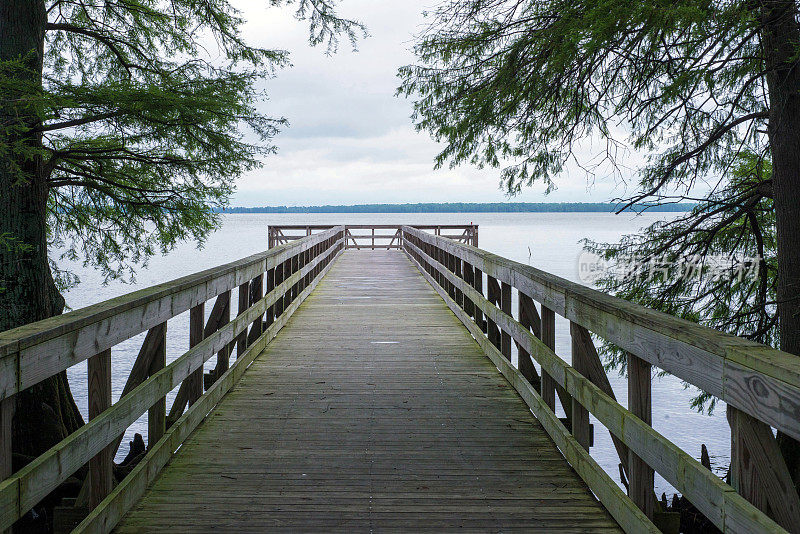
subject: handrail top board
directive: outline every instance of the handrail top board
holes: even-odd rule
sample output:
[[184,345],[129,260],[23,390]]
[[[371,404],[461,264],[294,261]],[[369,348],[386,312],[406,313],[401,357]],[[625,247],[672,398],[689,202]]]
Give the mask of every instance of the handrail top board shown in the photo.
[[[59,372],[120,341],[127,339],[187,310],[195,304],[207,300],[240,284],[282,262],[294,255],[304,251],[343,230],[343,226],[333,226],[326,230],[235,261],[132,292],[70,312],[8,330],[0,333],[0,399],[6,398],[52,375],[51,370],[55,369]],[[81,331],[136,309],[146,313],[148,306],[157,308],[149,321],[142,315],[137,321],[127,321],[128,329],[123,332],[105,333],[109,342],[76,350]],[[27,380],[24,360],[27,353],[41,346],[51,364]],[[170,303],[169,310],[162,310],[159,304],[162,299],[174,297],[185,291],[204,290],[202,294],[177,303]],[[51,345],[63,341],[56,354],[50,353]]]
[[[410,225],[400,223],[396,224],[349,224],[341,225],[348,229],[396,229],[407,226],[416,229],[426,230],[427,229],[457,229],[478,228],[478,224],[440,224]],[[304,230],[306,229],[319,230],[330,229],[337,225],[271,225],[268,227],[283,230]]]
[[[581,325],[620,347],[681,378],[800,439],[800,357],[756,342],[732,335],[601,292],[541,270],[441,236],[436,236],[405,226],[403,231],[441,248],[480,269],[488,275],[515,287],[559,314]],[[774,388],[763,380],[745,384],[726,384],[726,372],[738,377],[744,372],[754,372],[778,383]],[[749,395],[763,394],[779,396],[754,403],[735,388],[749,387]],[[678,345],[669,353],[660,352],[658,342],[667,338]],[[765,418],[765,412],[773,402],[779,415]],[[706,368],[697,368],[702,364],[707,364]]]

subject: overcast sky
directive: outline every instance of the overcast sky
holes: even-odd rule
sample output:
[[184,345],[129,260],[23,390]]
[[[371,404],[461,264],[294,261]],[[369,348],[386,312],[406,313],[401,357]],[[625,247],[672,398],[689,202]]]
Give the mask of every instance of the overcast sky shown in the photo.
[[[435,0],[376,1],[372,0],[345,0],[339,3],[341,14],[361,20],[367,25],[370,36],[360,42],[355,53],[345,40],[335,55],[326,56],[325,47],[309,48],[307,26],[293,19],[293,9],[266,8],[267,0],[240,0],[233,3],[242,9],[248,21],[245,32],[248,41],[258,46],[289,49],[293,66],[280,71],[267,85],[269,100],[263,106],[268,115],[286,117],[291,123],[275,140],[279,153],[266,158],[264,167],[241,178],[231,205],[246,206],[428,202],[500,202],[509,200],[499,188],[497,169],[478,170],[469,166],[434,171],[433,160],[439,149],[426,132],[415,133],[410,117],[412,102],[393,95],[399,83],[396,73],[399,66],[413,62],[412,48],[415,35],[424,27],[423,11],[435,4]],[[532,202],[606,201],[623,193],[615,179],[597,176],[590,187],[585,173],[576,170],[563,175],[557,180],[558,190],[545,197],[542,187],[533,186],[511,200]]]

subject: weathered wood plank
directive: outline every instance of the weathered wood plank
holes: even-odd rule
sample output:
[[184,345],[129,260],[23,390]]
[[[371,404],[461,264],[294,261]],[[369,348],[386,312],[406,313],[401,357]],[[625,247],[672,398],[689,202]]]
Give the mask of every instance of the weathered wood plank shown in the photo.
[[[148,410],[148,448],[152,448],[161,438],[164,434],[166,430],[166,397],[160,397]],[[160,327],[156,327],[157,331],[159,335],[158,343],[154,349],[150,366],[148,372],[148,376],[153,376],[166,366],[166,361],[167,323],[163,323]]]
[[[204,338],[204,303],[201,303],[190,310],[189,331],[189,348],[197,346]],[[192,372],[187,379],[187,399],[189,408],[203,394],[203,362]]]
[[[589,412],[577,399],[573,398],[571,409],[571,428],[572,434],[577,442],[587,451],[589,451],[590,445],[590,435]],[[576,331],[577,324],[570,322],[570,329],[572,348],[571,354],[572,358],[572,368],[577,372],[584,376],[588,375],[590,366],[589,357],[582,343],[579,332]]]
[[[87,367],[88,377],[88,412],[90,421],[95,419],[111,406],[112,402],[111,385],[111,353],[110,348],[88,359]],[[110,492],[112,488],[112,455],[111,446],[107,446],[89,460],[89,504],[93,507],[100,503]]]
[[800,500],[787,467],[772,431],[768,426],[735,408],[727,406],[727,416],[731,429],[731,485],[746,499],[774,519],[789,532],[800,533]]
[[[651,386],[652,378],[652,369],[650,364],[641,359],[629,354],[627,359],[628,381],[628,409],[637,417],[647,424],[652,426],[652,390]],[[627,474],[629,486],[629,495],[634,502],[649,518],[653,519],[654,503],[654,470],[632,451],[628,451],[628,467]]]

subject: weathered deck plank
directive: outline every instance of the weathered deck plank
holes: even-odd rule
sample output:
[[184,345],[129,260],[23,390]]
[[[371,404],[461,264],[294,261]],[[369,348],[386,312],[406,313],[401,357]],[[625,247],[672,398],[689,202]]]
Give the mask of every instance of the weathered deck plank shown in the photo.
[[562,457],[520,397],[500,375],[462,325],[402,253],[397,251],[347,251],[229,394],[183,446],[141,502],[122,520],[118,532],[191,531],[385,531],[514,530],[554,532],[618,531],[617,526]]

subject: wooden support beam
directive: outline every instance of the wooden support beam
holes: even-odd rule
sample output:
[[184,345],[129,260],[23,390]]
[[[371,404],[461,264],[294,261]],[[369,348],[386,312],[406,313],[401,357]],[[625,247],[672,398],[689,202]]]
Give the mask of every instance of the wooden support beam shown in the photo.
[[[589,422],[589,413],[587,409],[576,400],[572,398],[571,417],[571,427],[573,436],[584,449],[589,450],[591,436]],[[576,323],[570,322],[570,329],[572,340],[572,366],[576,371],[585,376],[588,374],[588,359],[580,338],[576,333]]]
[[[541,319],[542,325],[541,334],[541,338],[543,342],[551,351],[555,352],[555,312],[542,304],[541,307]],[[541,394],[542,398],[551,411],[555,412],[555,391],[556,383],[548,373],[543,370],[541,380]]]
[[[148,409],[148,449],[150,449],[159,441],[166,431],[166,397],[161,397]],[[159,342],[153,356],[149,367],[148,376],[152,376],[166,366],[166,344],[167,324],[165,321],[160,327],[158,332],[159,338]]]
[[[449,253],[446,253],[447,263],[447,268],[451,273],[455,273],[455,256]],[[450,281],[450,296],[458,303],[457,297],[458,291],[455,285]]]
[[[251,306],[261,299],[263,296],[263,274],[260,274],[251,281],[249,296],[249,305]],[[251,325],[247,338],[247,345],[250,345],[261,335],[263,323],[263,319],[260,315]]]
[[[511,318],[512,310],[512,295],[511,286],[504,282],[501,283],[500,302],[500,310]],[[501,353],[511,362],[512,355],[511,338],[510,333],[505,330],[501,330]]]
[[[204,334],[204,302],[190,309],[189,340],[189,344],[190,348],[198,344],[203,340]],[[203,366],[201,365],[186,379],[187,385],[187,401],[189,407],[200,398],[203,392]]]
[[[452,257],[453,259],[454,274],[459,278],[463,278],[463,263],[461,259],[453,255]],[[465,304],[465,300],[463,294],[461,290],[455,287],[455,300],[458,305],[463,309]]]
[[[652,376],[651,364],[629,353],[627,360],[628,378],[628,409],[636,416],[647,424],[652,426],[652,396],[651,389]],[[654,470],[637,455],[633,451],[629,451],[628,462],[628,494],[633,501],[648,518],[653,519],[655,501],[654,488]]]
[[223,323],[223,317],[227,314],[229,322],[230,302],[230,292],[224,292],[217,297],[205,325],[203,332],[203,338],[207,337],[218,330],[221,324],[225,324],[228,322]]
[[[102,412],[111,407],[112,402],[111,387],[111,350],[108,349],[88,359],[88,413],[90,421],[99,416]],[[113,470],[111,444],[103,449],[89,461],[89,475],[90,479],[89,496],[90,507],[95,507],[112,491],[112,484]]]
[[[292,262],[291,258],[286,260],[283,264],[283,279],[285,280],[291,277],[292,273]],[[282,309],[286,309],[290,306],[291,302],[291,288],[283,295],[282,302],[283,300]]]
[[[470,264],[464,261],[463,266],[463,278],[466,284],[474,288],[474,280],[475,274],[474,267]],[[472,301],[465,294],[464,299],[464,309],[468,316],[475,318],[475,311],[476,307]]]
[[[146,335],[136,359],[132,367],[120,397],[122,399],[154,373],[154,366],[155,361],[163,352],[165,360],[166,348],[166,333],[167,323],[165,322],[150,329]],[[115,456],[125,435],[120,435],[115,441],[111,450],[112,459]]]
[[[250,306],[251,306],[260,300],[263,296],[263,273],[255,277],[252,281],[250,288]],[[248,346],[261,335],[262,331],[263,320],[260,316],[256,321],[253,322],[248,339]]]
[[[237,316],[245,313],[249,306],[249,282],[246,282],[238,286],[238,311]],[[245,352],[247,345],[247,333],[245,329],[237,338],[237,358],[241,357]]]
[[[596,349],[591,339],[591,335],[587,329],[571,321],[570,327],[573,345],[573,351],[577,349],[582,356],[581,361],[582,367],[577,370],[610,397],[616,401],[616,397]],[[629,457],[628,447],[615,435],[611,433],[611,437],[626,476],[630,476],[628,467]]]
[[[275,275],[276,269],[274,268],[267,271],[266,292],[267,294],[271,292],[275,287]],[[266,316],[265,326],[268,327],[274,322],[275,318],[275,309],[274,304],[267,309]]]
[[[500,295],[501,291],[499,283],[496,278],[487,275],[487,299],[490,303],[499,307],[500,301]],[[501,338],[500,331],[496,323],[487,317],[487,336],[494,346],[495,345],[499,350],[501,347]]]
[[[541,320],[534,303],[532,299],[520,291],[518,291],[518,310],[519,322],[525,327],[532,331],[535,336],[541,339],[542,335]],[[518,355],[518,367],[523,376],[533,385],[535,390],[541,391],[541,380],[537,372],[529,353],[517,343]]]
[[789,532],[800,533],[800,502],[788,469],[771,429],[768,425],[729,405],[727,405],[727,416],[731,429],[731,485],[746,499],[773,519]]
[[[283,262],[275,267],[275,285],[276,287],[282,283],[285,279],[284,266]],[[282,298],[278,298],[273,306],[275,319],[277,319],[283,313],[284,307],[284,302]]]
[[[14,396],[0,400],[0,483],[13,474],[12,452],[12,424],[16,400]],[[5,532],[11,533],[10,529]],[[0,534],[4,531],[0,529]]]
[[[228,291],[219,295],[217,301],[223,300],[224,304],[216,323],[214,330],[215,331],[230,322],[230,310],[231,292]],[[212,383],[229,368],[230,356],[229,346],[227,346],[218,352],[216,365],[213,371],[213,378]]]
[[[482,295],[483,293],[483,272],[476,266],[474,270],[473,286],[476,291]],[[487,322],[484,320],[482,311],[476,304],[475,309],[475,314],[474,318],[476,323],[482,332],[487,333]]]

